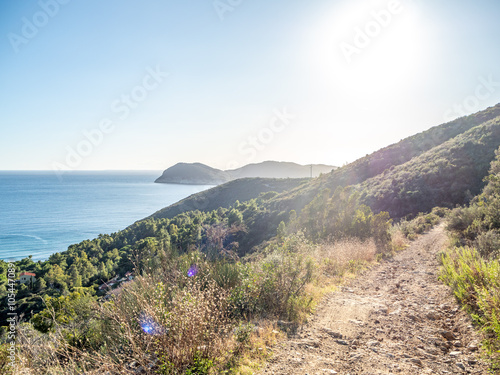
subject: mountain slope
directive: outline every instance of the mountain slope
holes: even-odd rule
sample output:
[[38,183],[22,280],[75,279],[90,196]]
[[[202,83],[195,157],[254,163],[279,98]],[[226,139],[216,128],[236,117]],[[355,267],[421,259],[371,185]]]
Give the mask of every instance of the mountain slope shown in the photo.
[[183,212],[196,210],[205,211],[215,210],[220,207],[227,208],[234,204],[238,200],[242,202],[257,198],[260,194],[274,191],[278,193],[295,188],[307,182],[307,179],[278,179],[256,178],[247,178],[231,181],[226,183],[190,196],[176,203],[156,212],[148,218],[153,218],[157,219],[164,218],[171,218]]
[[[472,195],[482,187],[482,179],[487,173],[488,166],[494,156],[494,148],[498,141],[496,120],[486,126],[471,130],[477,126],[500,116],[500,104],[485,110],[435,127],[377,151],[354,162],[307,182],[285,185],[267,191],[259,182],[255,182],[256,194],[250,194],[250,186],[244,188],[251,180],[244,183],[225,183],[217,193],[208,190],[214,196],[207,198],[207,192],[201,192],[156,213],[151,217],[172,217],[176,214],[190,210],[197,209],[205,211],[229,206],[237,200],[242,201],[256,197],[262,192],[274,190],[280,193],[265,204],[269,212],[288,212],[293,209],[298,212],[326,187],[332,192],[338,187],[358,185],[361,190],[365,190],[364,196],[365,202],[373,206],[374,211],[389,210],[396,218],[415,213],[415,206],[425,194],[436,205],[451,205],[460,204],[468,199],[467,189]],[[441,172],[441,167],[448,178],[450,188],[455,194],[445,199],[442,193],[435,199],[431,196],[444,186],[436,187],[432,183]],[[430,181],[431,185],[416,195],[414,187]],[[418,211],[426,211],[430,206],[424,203]],[[412,177],[408,180],[403,179],[405,169]],[[456,169],[453,163],[463,163],[463,168]],[[455,181],[453,174],[463,177],[461,181]],[[412,170],[420,172],[423,176],[411,173]],[[487,143],[487,149],[483,149],[482,141]],[[403,193],[394,192],[397,186]],[[466,133],[465,138],[456,138]],[[361,186],[368,179],[373,179]],[[391,181],[395,180],[393,189]]]
[[432,128],[377,151],[358,160],[311,181],[305,185],[279,195],[269,202],[273,208],[280,211],[293,209],[299,211],[321,191],[326,188],[333,191],[338,187],[342,187],[359,184],[370,178],[374,177],[393,167],[404,164],[430,150],[483,123],[500,116],[500,104],[476,113]]
[[393,218],[398,218],[423,212],[427,212],[436,206],[452,207],[467,203],[471,198],[479,193],[484,185],[483,180],[488,174],[489,166],[495,155],[495,150],[500,146],[500,116],[495,119],[475,127],[464,133],[426,152],[404,164],[388,169],[378,175],[363,182],[359,187],[364,190],[363,200],[375,211],[388,211]]

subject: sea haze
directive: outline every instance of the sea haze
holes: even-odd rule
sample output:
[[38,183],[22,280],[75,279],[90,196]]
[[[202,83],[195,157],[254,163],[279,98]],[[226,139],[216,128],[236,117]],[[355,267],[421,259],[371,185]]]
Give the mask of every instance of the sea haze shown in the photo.
[[97,237],[100,234],[112,233],[120,230],[166,206],[176,202],[190,195],[206,189],[211,186],[191,185],[157,184],[153,181],[162,173],[157,171],[130,171],[68,172],[59,177],[54,172],[0,171],[0,259],[9,260],[16,260],[32,255],[35,260],[46,259],[50,254],[66,250],[69,245]]

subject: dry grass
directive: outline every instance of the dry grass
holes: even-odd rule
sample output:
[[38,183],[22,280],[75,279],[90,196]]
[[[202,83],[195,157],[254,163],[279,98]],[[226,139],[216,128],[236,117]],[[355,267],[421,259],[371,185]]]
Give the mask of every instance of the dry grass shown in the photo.
[[272,348],[277,342],[286,336],[276,327],[276,323],[271,321],[263,320],[256,323],[255,327],[252,324],[252,330],[247,340],[239,343],[240,344],[238,356],[235,357],[236,362],[232,364],[232,368],[228,373],[236,375],[249,375],[254,374],[265,361],[271,357],[272,353]]
[[392,240],[391,246],[393,251],[397,252],[403,250],[408,247],[410,242],[408,238],[405,236],[400,227],[396,226],[392,230],[391,234]]
[[217,286],[215,282],[200,278],[187,278],[176,283],[184,285],[172,285],[167,286],[151,277],[138,277],[135,283],[126,288],[113,301],[94,306],[102,320],[101,351],[81,350],[67,344],[63,330],[56,326],[55,333],[43,334],[33,329],[28,323],[20,330],[18,343],[21,353],[20,373],[34,374],[184,374],[187,369],[196,373],[218,373],[226,364],[224,356],[237,344],[230,333],[234,323],[227,318],[227,292]]
[[125,339],[124,346],[129,348],[129,353],[120,353],[134,359],[137,365],[147,368],[154,368],[158,374],[183,374],[187,369],[198,366],[205,366],[207,370],[220,368],[223,364],[215,362],[229,349],[228,345],[232,324],[227,317],[227,292],[219,287],[212,281],[202,278],[188,278],[183,282],[176,281],[176,285],[167,285],[148,277],[139,279],[135,287],[121,294],[113,304],[105,305],[102,312],[110,324],[108,335],[111,336],[110,345],[114,345],[113,352],[119,352],[120,347],[115,345]]
[[356,239],[347,239],[333,243],[324,243],[318,246],[316,252],[315,257],[319,263],[319,267],[324,278],[339,282],[347,272],[354,273],[359,269],[374,261],[377,252],[377,248],[374,240],[361,241]]
[[41,333],[33,328],[30,324],[23,324],[19,326],[18,332],[17,343],[20,351],[18,367],[15,374],[37,375],[44,374],[50,375],[85,374],[93,375],[102,374],[127,374],[115,363],[111,363],[109,359],[99,353],[91,353],[68,346],[60,329],[49,335]]

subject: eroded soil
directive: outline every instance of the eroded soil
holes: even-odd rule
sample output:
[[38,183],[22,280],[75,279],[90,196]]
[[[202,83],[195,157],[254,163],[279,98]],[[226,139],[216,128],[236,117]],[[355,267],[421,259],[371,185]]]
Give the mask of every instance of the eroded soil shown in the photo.
[[373,268],[336,292],[326,297],[309,322],[276,348],[274,355],[258,374],[350,374],[488,374],[487,365],[481,361],[478,349],[480,338],[467,315],[457,305],[449,288],[438,280],[439,267],[437,253],[443,250],[447,239],[442,224],[418,239],[408,248],[393,258]]

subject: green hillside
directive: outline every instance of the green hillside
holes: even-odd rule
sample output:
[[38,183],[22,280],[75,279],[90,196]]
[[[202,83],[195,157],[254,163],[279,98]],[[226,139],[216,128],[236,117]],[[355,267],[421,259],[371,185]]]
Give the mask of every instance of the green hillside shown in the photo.
[[[435,127],[377,151],[354,162],[312,180],[292,179],[273,179],[249,178],[232,181],[200,193],[191,196],[153,214],[148,218],[171,218],[180,213],[193,210],[209,211],[222,207],[228,207],[238,200],[242,202],[255,198],[260,194],[266,192],[273,191],[281,193],[270,201],[267,208],[272,212],[278,212],[294,210],[299,211],[326,187],[332,191],[339,187],[359,184],[382,173],[387,170],[409,162],[413,159],[445,143],[479,125],[500,116],[500,104],[485,110]],[[472,184],[471,192],[477,192],[481,185],[476,182],[488,173],[485,165],[492,160],[493,156],[490,150],[484,154],[478,155],[478,160],[482,166],[473,179],[467,182]],[[384,210],[381,206],[385,201],[380,202],[371,195],[377,194],[380,199],[380,186],[388,183],[383,183],[384,177],[380,177],[369,184],[375,189],[373,194],[366,192],[367,202],[375,205],[375,210]],[[397,212],[392,210],[398,217],[415,213],[413,208],[407,212],[402,209]],[[458,197],[448,204],[456,204],[463,203],[463,196]],[[476,137],[480,134],[473,133],[470,137]],[[391,179],[394,174],[384,175]]]
[[293,209],[300,210],[315,196],[326,187],[333,191],[338,187],[342,187],[359,184],[370,178],[374,177],[393,167],[401,165],[422,154],[485,122],[500,116],[500,103],[485,110],[435,127],[377,151],[343,167],[339,168],[327,175],[322,176],[305,185],[279,195],[271,202],[272,209],[279,210]]
[[261,194],[271,192],[281,193],[305,184],[309,179],[282,179],[260,178],[241,178],[243,179],[234,180],[190,196],[178,202],[158,211],[149,217],[157,219],[166,218],[172,218],[181,213],[189,211],[210,211],[215,210],[220,207],[227,208],[234,204],[237,201],[244,202],[256,198]]
[[481,125],[475,127],[441,144],[403,164],[395,166],[374,177],[369,179],[358,185],[364,191],[362,200],[377,212],[388,211],[393,218],[399,218],[409,215],[414,215],[420,212],[429,212],[433,207],[440,206],[452,208],[457,204],[461,205],[469,202],[471,198],[478,194],[484,186],[483,178],[487,176],[491,161],[495,158],[495,151],[500,144],[500,116]]
[[441,280],[451,287],[457,299],[471,316],[472,320],[481,328],[484,334],[483,349],[492,364],[492,373],[499,373],[500,367],[500,219],[500,147],[496,153],[496,159],[491,163],[490,175],[486,178],[487,184],[481,194],[474,198],[469,206],[456,208],[448,216],[448,229],[451,233],[451,239],[452,247],[442,257]]

